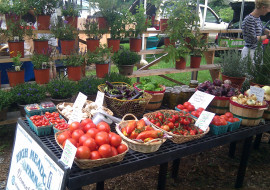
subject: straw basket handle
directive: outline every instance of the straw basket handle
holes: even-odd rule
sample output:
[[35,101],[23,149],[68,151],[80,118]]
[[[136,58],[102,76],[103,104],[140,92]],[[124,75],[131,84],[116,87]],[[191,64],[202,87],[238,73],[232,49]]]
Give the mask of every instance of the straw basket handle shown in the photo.
[[124,119],[128,116],[132,116],[136,121],[138,121],[137,117],[135,115],[131,114],[127,114],[123,116],[122,121],[122,122],[126,120]]

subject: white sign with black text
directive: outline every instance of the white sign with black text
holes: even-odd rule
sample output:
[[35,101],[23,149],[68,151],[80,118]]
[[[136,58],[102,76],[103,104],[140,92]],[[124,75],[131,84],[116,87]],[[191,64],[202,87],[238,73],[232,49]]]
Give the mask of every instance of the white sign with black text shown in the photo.
[[98,90],[95,102],[96,104],[99,108],[103,106],[104,97],[104,93],[99,91]]
[[204,108],[205,110],[207,106],[208,106],[215,96],[207,93],[205,93],[201,91],[197,90],[191,97],[188,101],[189,102],[193,105],[194,105],[195,109],[198,109],[200,107]]
[[69,119],[68,124],[72,124],[71,123],[76,121],[79,122],[82,120],[82,109],[87,99],[87,96],[80,92],[79,93],[73,105],[73,110],[70,118]]
[[206,111],[203,111],[200,115],[198,119],[195,123],[195,127],[196,126],[203,130],[204,131],[206,131],[208,127],[213,119],[215,115],[214,113]]
[[262,88],[257,87],[253,86],[250,86],[250,90],[249,94],[250,96],[254,94],[255,95],[256,95],[258,101],[262,102],[264,98],[264,96],[265,90]]
[[63,152],[61,156],[61,159],[60,159],[64,164],[70,168],[71,168],[72,165],[76,154],[77,148],[68,140],[66,140],[65,146]]

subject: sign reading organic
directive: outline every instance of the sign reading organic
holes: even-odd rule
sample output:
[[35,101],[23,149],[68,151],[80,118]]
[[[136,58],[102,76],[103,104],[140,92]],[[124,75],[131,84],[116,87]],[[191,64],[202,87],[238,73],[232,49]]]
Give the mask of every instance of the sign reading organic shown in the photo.
[[208,106],[215,96],[214,96],[210,94],[205,93],[198,90],[191,96],[191,98],[187,101],[190,102],[193,106],[194,104],[195,109],[198,109],[200,107],[204,108],[205,110],[207,106]]
[[9,190],[48,190],[52,189],[57,190],[64,189],[62,182],[63,182],[64,178],[64,170],[59,167],[60,166],[53,161],[40,146],[25,130],[18,122],[16,133],[16,137],[13,150],[8,179],[6,189]]

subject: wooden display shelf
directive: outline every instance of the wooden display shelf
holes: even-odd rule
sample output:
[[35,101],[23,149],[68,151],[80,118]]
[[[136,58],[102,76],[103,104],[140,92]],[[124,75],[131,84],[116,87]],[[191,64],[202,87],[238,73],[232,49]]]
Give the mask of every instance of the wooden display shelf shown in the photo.
[[[12,62],[12,58],[11,58],[8,56],[0,56],[0,63],[8,63]],[[30,59],[31,56],[27,55],[28,56],[24,56],[24,58],[20,58],[20,61],[24,62],[29,61],[31,61],[31,57]],[[66,58],[66,55],[58,55],[60,56],[56,56],[51,59],[55,60],[62,59]]]
[[134,71],[133,74],[128,76],[129,78],[140,77],[153,76],[158,75],[171,74],[180,73],[191,72],[205,70],[219,70],[220,68],[220,66],[213,64],[208,64],[206,65],[201,65],[200,68],[193,68],[187,67],[187,68],[182,70],[178,70],[174,68],[155,69],[148,70],[144,70]]

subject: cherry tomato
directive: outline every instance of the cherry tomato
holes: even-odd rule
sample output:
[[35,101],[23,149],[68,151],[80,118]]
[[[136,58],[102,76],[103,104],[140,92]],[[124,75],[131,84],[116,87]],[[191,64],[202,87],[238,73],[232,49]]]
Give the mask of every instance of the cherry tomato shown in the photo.
[[78,130],[73,131],[72,136],[72,138],[76,140],[78,142],[79,142],[79,138],[83,135],[84,135],[84,132],[80,129],[76,129]]
[[84,132],[86,132],[91,128],[96,128],[96,125],[93,123],[87,123],[83,128]]
[[81,128],[81,124],[78,122],[72,122],[69,126],[70,131],[72,132],[76,130]]
[[100,131],[98,129],[94,128],[90,128],[86,133],[90,135],[90,137],[95,138],[96,134]]
[[93,123],[93,121],[89,118],[82,120],[81,123],[82,128],[83,127],[87,124],[89,123]]
[[79,159],[89,159],[91,155],[91,152],[89,148],[85,146],[80,146],[77,148],[76,157]]
[[162,128],[162,129],[166,131],[170,131],[170,127],[168,125],[164,125],[160,127]]
[[117,151],[119,155],[120,154],[126,151],[127,150],[127,146],[125,144],[121,144],[117,147]]
[[110,132],[110,126],[105,122],[101,122],[97,124],[97,129],[100,131],[104,131],[108,133]]
[[100,146],[104,144],[109,144],[109,136],[107,132],[101,131],[97,133],[95,137],[95,140],[98,146]]
[[98,151],[102,158],[107,158],[112,156],[113,154],[111,147],[112,146],[108,144],[104,144],[100,146],[98,150]]
[[227,118],[233,118],[233,114],[230,112],[226,112],[225,115]]
[[116,135],[111,135],[110,139],[109,137],[110,141],[110,145],[111,145],[115,147],[117,147],[121,144],[122,140],[122,139],[119,135],[115,134]]
[[91,138],[86,139],[83,144],[83,146],[87,146],[91,151],[93,151],[97,149],[97,145],[94,139],[90,137]]
[[91,160],[94,160],[102,158],[101,157],[101,156],[98,151],[92,151],[91,154]]

